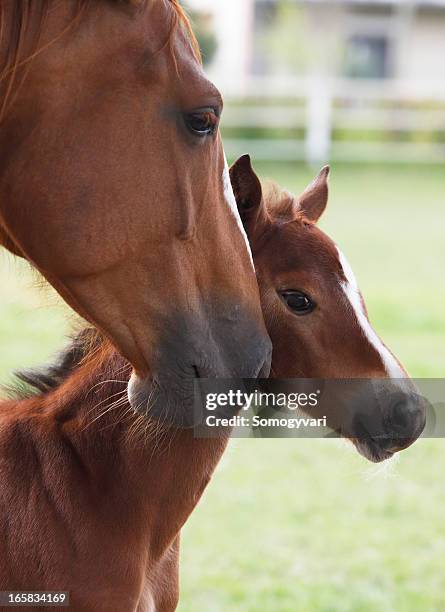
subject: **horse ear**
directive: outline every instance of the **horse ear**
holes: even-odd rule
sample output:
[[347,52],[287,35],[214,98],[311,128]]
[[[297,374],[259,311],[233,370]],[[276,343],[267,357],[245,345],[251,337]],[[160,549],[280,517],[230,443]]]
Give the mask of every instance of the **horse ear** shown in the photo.
[[325,166],[320,172],[314,181],[305,190],[298,200],[298,211],[304,214],[310,221],[317,222],[326,208],[328,200],[328,181],[330,170],[330,166]]
[[250,155],[243,155],[230,167],[230,177],[235,197],[240,215],[243,221],[249,218],[251,215],[259,210],[262,204],[262,188],[261,183],[252,166]]

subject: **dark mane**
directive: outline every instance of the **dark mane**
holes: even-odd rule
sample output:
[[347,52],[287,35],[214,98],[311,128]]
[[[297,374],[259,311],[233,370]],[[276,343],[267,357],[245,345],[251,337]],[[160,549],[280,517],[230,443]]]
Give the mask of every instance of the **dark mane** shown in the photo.
[[[14,96],[14,90],[18,89],[26,77],[26,72],[31,60],[35,57],[52,43],[39,48],[39,41],[47,15],[55,0],[0,0],[0,74],[0,121],[2,120],[8,107],[12,103]],[[171,6],[173,10],[172,24],[170,29],[168,38],[164,46],[170,45],[170,49],[173,54],[171,42],[177,27],[183,27],[198,61],[202,61],[198,42],[193,32],[188,18],[179,0],[166,0]],[[92,0],[77,0],[74,15],[72,21],[60,34],[56,40],[65,34],[80,18],[84,10],[91,4]],[[116,2],[124,2],[144,6],[148,0],[109,0]],[[29,34],[32,29],[33,35],[31,41]],[[9,16],[5,5],[9,5]]]
[[58,355],[54,364],[40,369],[32,369],[16,372],[16,379],[17,383],[8,389],[8,395],[15,399],[25,399],[35,395],[44,395],[58,388],[72,373],[77,368],[89,358],[99,351],[104,344],[104,340],[94,328],[86,328],[72,338],[71,343],[62,351]]

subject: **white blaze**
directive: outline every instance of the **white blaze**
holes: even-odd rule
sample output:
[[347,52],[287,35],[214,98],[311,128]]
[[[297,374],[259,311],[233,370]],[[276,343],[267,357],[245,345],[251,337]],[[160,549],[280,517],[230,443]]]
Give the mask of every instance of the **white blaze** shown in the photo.
[[390,378],[406,378],[406,374],[400,366],[395,358],[378,336],[372,327],[365,313],[362,302],[359,288],[354,274],[349,263],[343,253],[337,248],[346,281],[340,284],[356,316],[364,335],[379,354],[384,365],[387,373]]
[[225,161],[223,173],[223,181],[224,195],[227,202],[237,222],[237,224],[245,241],[247,249],[251,262],[253,269],[254,267],[253,258],[251,249],[238,209],[236,201],[230,179],[229,168],[225,157]]

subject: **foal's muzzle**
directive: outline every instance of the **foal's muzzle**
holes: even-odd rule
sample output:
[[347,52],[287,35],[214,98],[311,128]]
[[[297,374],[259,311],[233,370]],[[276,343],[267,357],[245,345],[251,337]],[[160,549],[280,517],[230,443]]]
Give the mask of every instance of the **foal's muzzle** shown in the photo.
[[378,462],[386,459],[414,443],[422,433],[426,422],[426,401],[412,389],[406,390],[395,390],[392,383],[388,381],[380,390],[375,398],[373,408],[368,405],[369,396],[364,399],[361,409],[358,409],[353,418],[351,435],[360,453],[373,462]]

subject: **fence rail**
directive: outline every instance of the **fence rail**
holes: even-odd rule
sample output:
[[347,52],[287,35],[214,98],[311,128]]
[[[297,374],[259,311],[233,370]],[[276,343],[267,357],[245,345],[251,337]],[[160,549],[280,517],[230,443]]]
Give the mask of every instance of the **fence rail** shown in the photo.
[[445,87],[434,84],[415,84],[398,81],[370,82],[343,80],[329,81],[321,77],[291,82],[257,80],[250,82],[243,93],[229,94],[223,119],[224,142],[228,154],[233,157],[248,150],[260,160],[304,160],[311,163],[322,163],[329,160],[356,161],[439,163],[445,162]]

